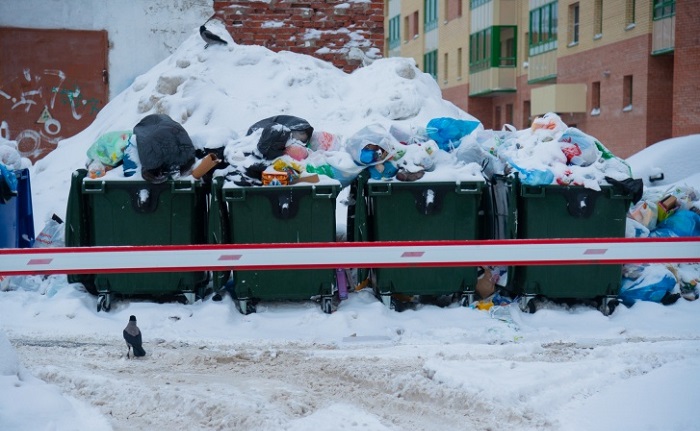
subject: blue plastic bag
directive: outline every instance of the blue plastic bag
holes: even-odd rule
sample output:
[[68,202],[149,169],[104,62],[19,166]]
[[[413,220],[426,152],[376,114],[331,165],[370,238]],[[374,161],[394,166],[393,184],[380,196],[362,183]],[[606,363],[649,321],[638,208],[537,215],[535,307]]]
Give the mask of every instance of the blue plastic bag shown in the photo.
[[550,185],[554,180],[554,175],[551,171],[547,170],[526,169],[519,166],[510,159],[509,158],[508,162],[513,168],[519,172],[519,176],[522,183],[528,185]]
[[690,210],[682,210],[677,210],[677,211],[658,225],[657,228],[650,233],[649,237],[679,237],[700,236],[700,215]]
[[[672,292],[677,283],[676,277],[668,269],[655,266],[646,267],[640,276],[634,279],[623,277],[619,294],[619,299],[627,306],[631,306],[638,300],[655,302],[660,303],[666,296]],[[651,270],[651,268],[656,268],[660,270]]]
[[4,164],[0,163],[0,170],[1,176],[7,185],[9,189],[13,193],[17,193],[18,182],[17,178],[14,172],[6,167]]
[[134,138],[132,137],[124,151],[123,158],[123,173],[125,177],[132,177],[135,173],[140,172],[140,162],[138,152]]
[[450,151],[458,147],[460,143],[461,138],[468,135],[475,130],[481,123],[477,121],[463,120],[445,117],[431,119],[425,128],[429,138],[435,141],[441,150]]

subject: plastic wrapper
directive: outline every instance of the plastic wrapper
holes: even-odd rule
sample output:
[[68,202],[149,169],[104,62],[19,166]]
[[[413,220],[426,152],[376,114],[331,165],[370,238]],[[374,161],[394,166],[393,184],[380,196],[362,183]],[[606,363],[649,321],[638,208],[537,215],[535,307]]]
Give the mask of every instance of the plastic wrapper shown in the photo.
[[113,131],[101,135],[90,147],[87,151],[88,160],[96,160],[106,166],[117,166],[122,160],[126,148],[132,135],[132,131]]

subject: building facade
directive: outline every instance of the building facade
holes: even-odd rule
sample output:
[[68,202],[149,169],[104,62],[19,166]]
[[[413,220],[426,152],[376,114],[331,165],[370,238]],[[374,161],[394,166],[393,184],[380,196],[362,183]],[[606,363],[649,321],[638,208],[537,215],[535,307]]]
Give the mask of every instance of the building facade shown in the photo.
[[422,70],[433,75],[442,89],[443,96],[482,121],[486,128],[499,129],[508,123],[519,129],[528,127],[534,118],[547,112],[556,112],[568,124],[596,137],[620,157],[627,157],[656,142],[672,137],[700,133],[700,45],[693,23],[700,23],[700,0],[648,0],[393,0],[385,2],[385,56],[413,57]]
[[321,2],[313,0],[214,0],[213,5],[216,17],[223,22],[236,43],[244,45],[259,45],[275,51],[289,51],[309,55],[329,62],[348,73],[371,60],[382,57],[384,12],[382,0],[367,0],[346,2],[341,0],[328,0]]

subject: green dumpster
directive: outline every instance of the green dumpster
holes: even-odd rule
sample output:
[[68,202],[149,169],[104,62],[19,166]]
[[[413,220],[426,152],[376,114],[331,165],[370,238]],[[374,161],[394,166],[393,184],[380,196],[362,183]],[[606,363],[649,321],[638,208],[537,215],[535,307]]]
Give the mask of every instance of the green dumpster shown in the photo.
[[[348,222],[348,229],[355,241],[417,241],[440,240],[479,240],[481,226],[480,207],[484,181],[433,181],[419,180],[414,182],[382,181],[368,179],[365,172],[357,180],[356,191],[364,197],[356,200],[356,206]],[[420,301],[461,295],[462,305],[467,305],[473,297],[477,279],[477,267],[447,267],[443,268],[375,268],[370,271],[370,281],[377,296],[391,309],[401,310],[407,301],[418,297]]]
[[[207,194],[201,181],[191,180],[170,180],[161,184],[153,184],[140,179],[134,180],[129,178],[108,180],[86,178],[87,170],[80,169],[73,173],[67,207],[65,241],[67,246],[126,246],[207,244]],[[88,291],[98,296],[97,310],[109,311],[114,297],[130,297],[181,298],[188,303],[192,303],[204,294],[209,282],[209,273],[205,271],[185,272],[129,273],[84,274],[70,275],[68,281],[83,283]]]
[[[535,186],[518,184],[516,179],[515,191],[517,204],[517,238],[524,239],[553,238],[625,238],[626,215],[632,198],[630,193],[609,185],[601,185],[598,191],[579,186],[539,185]],[[521,294],[521,308],[533,313],[538,305],[533,299],[540,297],[552,299],[582,301],[594,300],[606,316],[614,310],[621,281],[622,266],[618,264],[588,264],[576,265],[515,266],[514,290]]]
[[[336,198],[340,190],[340,184],[334,179],[315,184],[306,183],[293,185],[241,187],[217,177],[212,186],[210,243],[247,244],[326,242],[336,242],[336,226],[335,222]],[[215,290],[232,275],[234,301],[240,312],[246,314],[255,312],[258,301],[300,301],[320,298],[323,312],[331,313],[334,306],[333,300],[337,291],[334,269],[294,270],[248,270],[236,271],[234,266],[231,274],[219,272],[214,274]]]

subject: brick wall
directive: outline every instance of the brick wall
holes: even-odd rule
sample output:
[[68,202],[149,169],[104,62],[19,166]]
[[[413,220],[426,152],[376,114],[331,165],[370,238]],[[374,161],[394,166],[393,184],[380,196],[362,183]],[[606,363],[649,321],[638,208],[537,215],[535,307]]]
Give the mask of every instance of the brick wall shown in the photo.
[[223,21],[235,42],[242,45],[260,45],[277,52],[286,51],[309,55],[332,63],[337,67],[349,72],[362,65],[363,59],[381,58],[384,45],[384,2],[377,0],[346,2],[335,0],[316,1],[306,0],[287,1],[283,0],[257,1],[233,0],[214,0],[215,16]]
[[[660,136],[668,137],[670,133],[673,84],[671,72],[673,56],[654,58],[650,57],[651,35],[646,34],[637,37],[606,45],[580,53],[559,58],[557,68],[558,72],[557,83],[586,83],[589,93],[593,82],[600,82],[600,115],[591,116],[591,95],[587,94],[587,113],[575,115],[577,127],[598,139],[619,157],[626,158],[658,140]],[[632,110],[623,110],[625,103],[624,97],[624,76],[632,76]]]
[[442,89],[442,93],[443,99],[448,100],[453,103],[458,107],[482,122],[485,129],[492,129],[495,121],[494,116],[494,107],[493,98],[489,97],[469,97],[469,84],[462,84],[455,86]]
[[674,137],[700,133],[700,34],[698,30],[700,23],[700,0],[685,0],[676,2],[675,43],[675,58],[673,78],[674,82],[673,93],[674,98],[673,107],[673,128],[672,133]]

